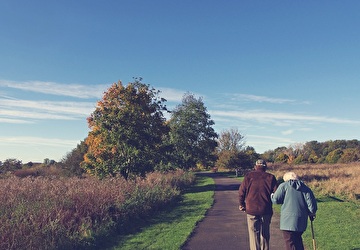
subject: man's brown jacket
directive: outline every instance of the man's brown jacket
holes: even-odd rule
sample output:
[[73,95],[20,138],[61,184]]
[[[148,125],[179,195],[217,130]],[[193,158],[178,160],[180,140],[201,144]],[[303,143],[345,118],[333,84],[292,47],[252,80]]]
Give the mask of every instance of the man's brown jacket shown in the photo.
[[239,191],[239,198],[240,206],[244,207],[247,214],[254,215],[267,215],[273,213],[272,207],[272,203],[270,195],[276,191],[277,186],[277,182],[275,176],[271,174],[266,172],[262,169],[257,169],[245,175],[244,179],[240,186]]

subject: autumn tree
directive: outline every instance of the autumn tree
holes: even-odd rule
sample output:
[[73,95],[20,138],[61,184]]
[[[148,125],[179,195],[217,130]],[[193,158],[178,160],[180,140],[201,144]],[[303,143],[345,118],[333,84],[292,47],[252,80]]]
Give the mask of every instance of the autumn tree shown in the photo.
[[170,130],[169,140],[173,146],[173,159],[178,167],[187,169],[195,167],[199,164],[205,167],[212,167],[216,159],[214,152],[218,142],[216,140],[218,136],[213,128],[214,122],[211,118],[201,98],[196,99],[193,94],[186,93],[182,99],[182,103],[175,108],[171,114],[171,117],[169,122]]
[[159,91],[157,91],[149,85],[141,83],[141,79],[135,78],[134,82],[124,86],[121,82],[115,83],[104,93],[102,100],[98,102],[95,110],[88,119],[88,123],[90,131],[85,142],[88,147],[82,167],[89,173],[100,177],[113,176],[119,173],[126,178],[131,174],[142,175],[149,171],[152,171],[156,165],[160,163],[161,159],[162,140],[164,135],[169,131],[165,123],[165,119],[162,112],[166,110],[165,99],[159,97]]
[[228,130],[223,130],[220,134],[218,141],[217,153],[218,157],[217,156],[216,166],[220,168],[233,169],[240,168],[241,164],[240,153],[245,144],[245,137],[236,129],[232,129]]
[[219,151],[225,151],[223,150],[238,152],[242,150],[245,145],[245,136],[241,134],[238,130],[238,129],[233,128],[228,130],[223,130],[220,134],[218,141],[219,141],[218,148]]
[[216,162],[216,166],[227,169],[247,169],[252,167],[254,163],[258,158],[259,156],[253,147],[245,147],[245,136],[240,133],[237,129],[233,128],[232,129],[221,131],[219,138],[219,142],[217,150],[218,158]]

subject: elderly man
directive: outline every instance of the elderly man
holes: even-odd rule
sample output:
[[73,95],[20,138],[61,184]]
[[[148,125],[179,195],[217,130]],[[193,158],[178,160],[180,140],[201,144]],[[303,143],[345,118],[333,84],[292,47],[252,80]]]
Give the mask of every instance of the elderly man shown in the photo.
[[239,210],[247,212],[247,221],[250,245],[250,250],[269,250],[270,230],[270,224],[273,213],[271,197],[271,194],[275,192],[277,187],[277,181],[274,175],[266,172],[267,166],[265,160],[257,160],[255,166],[254,170],[246,174],[243,181],[240,186],[239,191]]

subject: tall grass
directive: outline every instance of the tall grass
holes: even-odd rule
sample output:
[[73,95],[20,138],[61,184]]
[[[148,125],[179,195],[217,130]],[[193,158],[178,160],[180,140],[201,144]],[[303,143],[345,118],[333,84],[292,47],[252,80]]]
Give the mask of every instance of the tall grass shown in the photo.
[[12,177],[0,180],[0,249],[76,249],[89,247],[95,243],[97,238],[103,237],[115,230],[126,230],[131,218],[145,216],[153,211],[175,200],[180,194],[180,188],[189,185],[194,181],[194,177],[191,173],[177,171],[168,174],[154,173],[150,174],[145,178],[139,178],[129,181],[119,178],[111,178],[100,180],[93,178],[58,178],[30,177],[24,178]]
[[295,165],[269,165],[269,169],[278,179],[282,179],[285,172],[290,171],[294,172],[310,187],[311,187],[318,196],[335,196],[353,200],[359,198],[360,194],[360,161],[355,163],[339,164],[327,164]]
[[[314,227],[316,244],[318,250],[339,249],[360,249],[360,241],[355,232],[360,231],[360,204],[359,200],[360,192],[360,163],[337,164],[286,165],[269,165],[269,171],[275,175],[280,181],[286,171],[292,171],[298,174],[301,180],[303,180],[314,192],[318,202],[318,207],[317,216],[314,222]],[[312,249],[312,242],[311,227],[309,225],[303,235],[304,243],[307,249]],[[279,213],[280,206],[275,206]]]

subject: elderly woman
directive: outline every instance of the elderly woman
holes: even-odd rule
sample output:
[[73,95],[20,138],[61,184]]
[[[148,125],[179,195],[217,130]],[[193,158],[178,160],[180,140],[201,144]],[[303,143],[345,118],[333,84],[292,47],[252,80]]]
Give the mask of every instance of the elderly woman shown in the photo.
[[308,216],[312,221],[315,217],[315,214],[317,210],[317,203],[313,193],[310,188],[303,183],[294,172],[286,172],[283,178],[284,182],[280,184],[277,190],[271,196],[272,202],[275,204],[281,204],[280,228],[283,232],[283,236],[285,241],[286,250],[304,250],[304,247],[302,239],[302,235],[307,227]]

